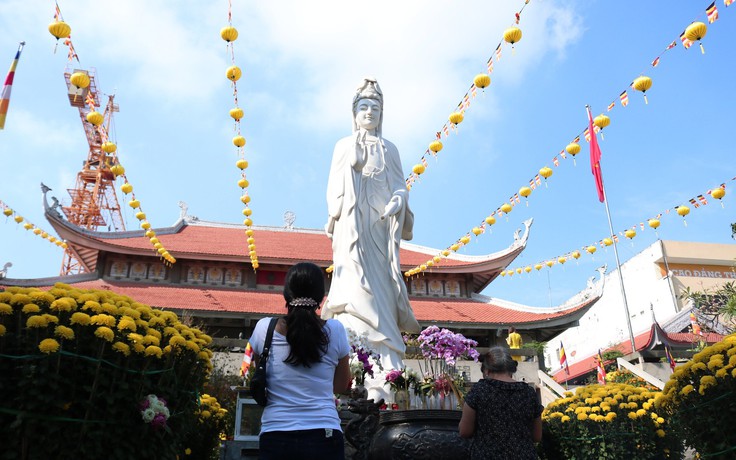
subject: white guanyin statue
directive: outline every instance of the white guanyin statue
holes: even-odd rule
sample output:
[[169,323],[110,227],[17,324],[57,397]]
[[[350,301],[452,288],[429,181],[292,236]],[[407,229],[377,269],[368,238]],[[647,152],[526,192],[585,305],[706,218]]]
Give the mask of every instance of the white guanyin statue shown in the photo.
[[336,142],[327,187],[328,221],[324,229],[332,241],[334,267],[330,291],[322,311],[322,319],[335,318],[358,334],[366,333],[371,347],[380,354],[384,371],[365,381],[369,398],[391,400],[389,393],[384,385],[385,373],[392,369],[403,368],[405,348],[401,332],[417,333],[420,329],[409,303],[407,290],[400,267],[399,254],[400,239],[412,239],[413,216],[408,204],[408,194],[397,147],[382,137],[383,95],[376,80],[366,78],[353,97],[353,134]]

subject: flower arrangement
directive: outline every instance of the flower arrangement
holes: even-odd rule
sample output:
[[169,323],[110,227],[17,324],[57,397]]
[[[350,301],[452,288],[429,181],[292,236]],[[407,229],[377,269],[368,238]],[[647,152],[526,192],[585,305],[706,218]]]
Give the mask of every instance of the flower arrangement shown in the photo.
[[[172,312],[154,308],[108,290],[85,290],[59,283],[48,289],[10,287],[0,291],[0,392],[3,396],[0,418],[0,445],[8,452],[26,451],[27,458],[55,458],[62,452],[74,452],[79,458],[132,458],[145,459],[174,458],[192,446],[189,441],[199,428],[197,399],[212,368],[210,344],[212,339],[200,330],[187,324]],[[137,441],[115,443],[111,451],[109,430],[114,428],[117,438]],[[142,421],[157,429],[142,430]]]
[[140,412],[144,422],[148,423],[155,429],[161,429],[166,427],[166,422],[170,416],[170,412],[164,399],[160,398],[153,394],[149,394],[140,404]]
[[567,392],[564,397],[550,403],[543,412],[543,447],[542,458],[552,460],[578,458],[624,458],[634,460],[668,458],[677,459],[682,458],[682,444],[665,417],[655,412],[654,403],[660,392],[626,384],[613,383],[604,385],[594,384],[578,388],[575,393]]
[[380,355],[369,346],[366,331],[359,335],[351,329],[347,328],[348,337],[352,352],[350,358],[350,369],[356,385],[364,385],[366,376],[374,377],[374,364],[379,370],[383,370],[380,359]]
[[704,458],[724,458],[733,456],[736,451],[736,433],[733,429],[736,424],[736,333],[725,337],[722,341],[707,347],[695,354],[689,362],[677,367],[666,384],[661,395],[655,402],[658,411],[668,416],[673,428],[686,444],[694,449]]

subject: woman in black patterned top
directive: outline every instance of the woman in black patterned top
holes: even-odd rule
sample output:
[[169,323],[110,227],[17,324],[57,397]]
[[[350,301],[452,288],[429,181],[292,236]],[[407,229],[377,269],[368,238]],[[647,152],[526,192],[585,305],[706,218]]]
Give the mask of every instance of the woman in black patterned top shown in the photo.
[[533,388],[526,383],[516,381],[511,377],[516,371],[518,363],[512,359],[508,349],[501,347],[492,347],[483,357],[481,368],[484,378],[474,385],[466,397],[459,428],[460,436],[472,439],[471,460],[490,459],[517,460],[538,459],[534,444],[541,441],[542,431],[541,413],[543,409]]

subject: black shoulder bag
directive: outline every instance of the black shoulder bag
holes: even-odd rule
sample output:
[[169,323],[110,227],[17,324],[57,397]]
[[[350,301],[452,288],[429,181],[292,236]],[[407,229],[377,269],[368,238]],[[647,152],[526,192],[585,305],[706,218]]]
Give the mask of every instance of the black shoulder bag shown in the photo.
[[258,365],[250,381],[250,391],[253,398],[260,406],[266,406],[268,398],[267,383],[266,367],[269,355],[274,331],[278,318],[272,318],[269,325],[262,352],[259,357]]

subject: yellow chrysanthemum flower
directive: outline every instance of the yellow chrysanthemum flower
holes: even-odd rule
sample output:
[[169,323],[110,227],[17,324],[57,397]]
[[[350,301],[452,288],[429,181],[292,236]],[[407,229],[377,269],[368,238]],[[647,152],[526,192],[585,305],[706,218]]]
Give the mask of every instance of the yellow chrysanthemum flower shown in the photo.
[[132,348],[136,353],[141,354],[145,351],[146,347],[141,343],[139,342],[135,342],[132,346]]
[[59,322],[59,318],[56,316],[49,314],[44,314],[42,315],[46,320],[48,324],[54,323],[52,324],[58,324]]
[[145,349],[145,355],[148,356],[155,356],[160,359],[163,353],[163,352],[161,348],[157,346],[151,345],[146,348]]
[[112,345],[113,350],[114,350],[121,353],[125,356],[129,356],[130,354],[130,346],[120,341],[116,342]]
[[198,353],[200,351],[200,347],[195,343],[192,341],[186,341],[186,347],[195,352],[196,353]]
[[583,412],[577,414],[577,419],[581,421],[588,419],[588,417],[587,413]]
[[94,301],[88,301],[83,304],[82,309],[83,310],[89,310],[97,314],[102,313],[103,311],[100,304],[98,302]]
[[639,417],[646,415],[646,410],[642,409],[640,409],[636,411],[636,415]]
[[103,339],[111,343],[114,339],[114,334],[113,330],[108,327],[104,326],[99,326],[95,331],[95,336],[99,338]]
[[680,392],[681,395],[685,396],[694,391],[694,389],[693,385],[687,385],[681,389]]
[[156,337],[152,335],[147,335],[143,337],[143,344],[146,345],[150,345],[159,346],[160,344],[160,340]]
[[55,297],[49,293],[44,291],[35,291],[28,294],[32,301],[37,304],[42,303],[48,305],[54,301]]
[[74,313],[73,313],[70,319],[70,323],[73,324],[78,324],[82,326],[84,326],[90,324],[91,320],[91,318],[88,314],[80,312],[76,312]]
[[4,325],[0,324],[0,337],[5,335],[6,333],[6,327]]
[[32,303],[32,299],[27,295],[24,293],[13,294],[12,296],[9,303],[13,305],[20,306],[24,305],[28,303]]
[[24,305],[21,311],[25,314],[32,314],[39,313],[40,309],[39,305],[32,303]]
[[56,300],[51,303],[49,308],[53,311],[63,312],[67,312],[71,311],[76,308],[77,304],[75,300],[71,298],[67,297],[63,297]]
[[54,339],[48,338],[41,341],[38,347],[41,352],[47,354],[53,353],[58,351],[61,345]]
[[0,303],[0,315],[10,315],[14,312],[12,306],[6,303]]
[[66,340],[73,340],[75,336],[74,332],[71,328],[61,325],[59,325],[55,327],[55,335]]
[[176,336],[172,336],[169,340],[169,345],[175,348],[178,347],[182,347],[186,346],[186,341],[183,337],[179,335],[174,335]]
[[151,316],[149,320],[148,319],[149,326],[158,327],[166,327],[166,322],[163,318],[156,316]]
[[133,332],[137,331],[137,327],[133,319],[129,316],[123,316],[119,319],[117,327],[119,331],[129,330]]
[[128,340],[132,342],[138,343],[142,343],[143,341],[143,337],[141,334],[135,333],[131,333],[127,335]]
[[629,412],[628,415],[629,418],[633,420],[636,420],[637,418],[637,413],[635,412]]
[[162,333],[157,330],[149,327],[147,330],[147,334],[155,337],[160,341],[162,338]]
[[564,423],[568,422],[570,421],[570,417],[566,415],[563,415],[560,419],[561,422]]
[[664,430],[660,429],[659,428],[656,432],[657,436],[662,438],[666,435],[665,434]]
[[117,322],[115,317],[107,314],[101,313],[91,317],[91,323],[97,325],[111,327],[115,327]]
[[48,320],[42,315],[34,315],[29,317],[26,321],[26,327],[31,328],[42,328],[48,326]]

